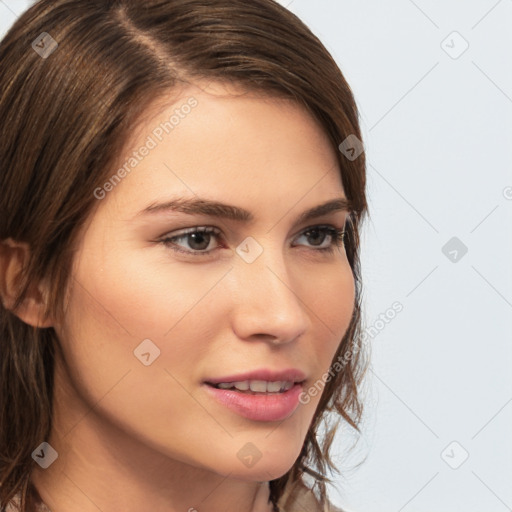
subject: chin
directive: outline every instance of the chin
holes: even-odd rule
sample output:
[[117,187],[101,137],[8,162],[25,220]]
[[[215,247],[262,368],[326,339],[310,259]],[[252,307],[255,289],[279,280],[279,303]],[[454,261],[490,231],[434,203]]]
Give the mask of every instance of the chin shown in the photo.
[[[288,446],[270,444],[264,448],[260,447],[262,452],[256,452],[253,445],[249,443],[237,453],[236,462],[228,461],[227,473],[236,478],[249,481],[267,481],[276,479],[281,477],[291,469],[299,454],[302,447],[293,445]],[[248,456],[245,454],[253,454],[253,460]]]

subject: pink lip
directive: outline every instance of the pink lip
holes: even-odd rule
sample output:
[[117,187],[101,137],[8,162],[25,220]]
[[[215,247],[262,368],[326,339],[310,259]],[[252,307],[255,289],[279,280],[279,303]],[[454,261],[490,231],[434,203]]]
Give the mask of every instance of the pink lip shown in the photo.
[[299,404],[299,398],[303,390],[301,383],[296,383],[292,388],[282,393],[276,394],[248,394],[230,389],[228,390],[215,388],[208,384],[204,384],[205,391],[219,402],[238,414],[248,419],[255,421],[280,421],[285,419],[291,415],[296,409]]
[[[206,392],[219,402],[238,414],[248,419],[256,421],[280,421],[286,419],[295,411],[299,404],[299,398],[303,390],[302,384],[307,376],[300,370],[291,368],[279,371],[263,369],[225,376],[206,379],[203,383]],[[295,382],[294,386],[285,392],[277,394],[253,394],[245,393],[231,389],[227,390],[213,387],[212,384],[227,383],[248,380],[281,381]]]
[[209,384],[217,384],[223,382],[233,382],[249,380],[281,381],[302,382],[306,379],[306,375],[300,370],[292,368],[279,371],[274,371],[267,369],[263,369],[245,372],[240,374],[205,379],[205,382]]

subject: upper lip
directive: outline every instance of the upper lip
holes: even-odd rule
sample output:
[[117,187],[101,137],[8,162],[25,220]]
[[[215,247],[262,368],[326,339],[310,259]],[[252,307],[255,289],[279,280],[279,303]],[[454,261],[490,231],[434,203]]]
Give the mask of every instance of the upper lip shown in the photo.
[[300,369],[291,368],[290,369],[280,370],[260,369],[237,374],[219,377],[209,378],[204,381],[208,384],[214,384],[245,381],[250,380],[274,381],[297,382],[303,382],[306,378],[305,374]]

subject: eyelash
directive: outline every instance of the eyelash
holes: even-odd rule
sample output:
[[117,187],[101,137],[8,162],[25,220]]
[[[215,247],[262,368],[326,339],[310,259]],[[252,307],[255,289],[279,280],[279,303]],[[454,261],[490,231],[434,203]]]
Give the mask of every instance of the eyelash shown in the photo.
[[[180,239],[185,238],[189,235],[197,233],[212,234],[217,237],[221,235],[221,231],[213,227],[202,226],[191,228],[179,234],[159,240],[160,243],[176,252],[182,253],[193,256],[210,256],[210,254],[217,249],[212,249],[208,251],[188,250],[180,249],[174,242]],[[330,225],[317,225],[306,228],[298,236],[302,236],[312,231],[317,230],[331,237],[331,243],[328,247],[313,249],[314,251],[329,254],[334,252],[334,246],[340,247],[344,241],[345,229],[339,229]]]

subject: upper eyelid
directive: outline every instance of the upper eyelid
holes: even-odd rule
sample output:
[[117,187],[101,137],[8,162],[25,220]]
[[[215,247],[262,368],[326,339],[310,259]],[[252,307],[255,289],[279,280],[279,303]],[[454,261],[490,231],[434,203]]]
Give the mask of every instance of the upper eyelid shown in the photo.
[[[219,236],[223,235],[223,231],[219,228],[215,226],[209,225],[197,225],[185,228],[181,228],[175,231],[170,231],[161,236],[160,239],[165,238],[175,238],[188,235],[188,234],[198,232],[205,231],[210,232],[211,229],[212,234]],[[306,231],[313,228],[333,228],[337,230],[345,230],[347,227],[347,222],[346,220],[341,228],[340,228],[333,224],[330,224],[326,222],[322,223],[312,224],[302,228],[293,236],[297,236],[302,234]]]
[[[351,215],[351,211],[343,211],[345,215],[341,228],[337,227],[338,222],[334,222],[334,216],[340,214],[342,210],[337,210],[326,213],[317,219],[311,219],[305,220],[299,223],[304,225],[296,234],[300,233],[305,230],[313,227],[330,225],[336,229],[346,229]],[[232,231],[230,220],[224,221],[221,219],[216,219],[218,225],[222,226],[223,229],[211,224],[196,224],[186,227],[178,229],[177,231],[189,231],[193,229],[210,228],[221,230]],[[166,236],[171,233],[171,231],[163,235]],[[235,230],[239,228],[240,226],[236,226]],[[322,218],[328,219],[322,221]]]

